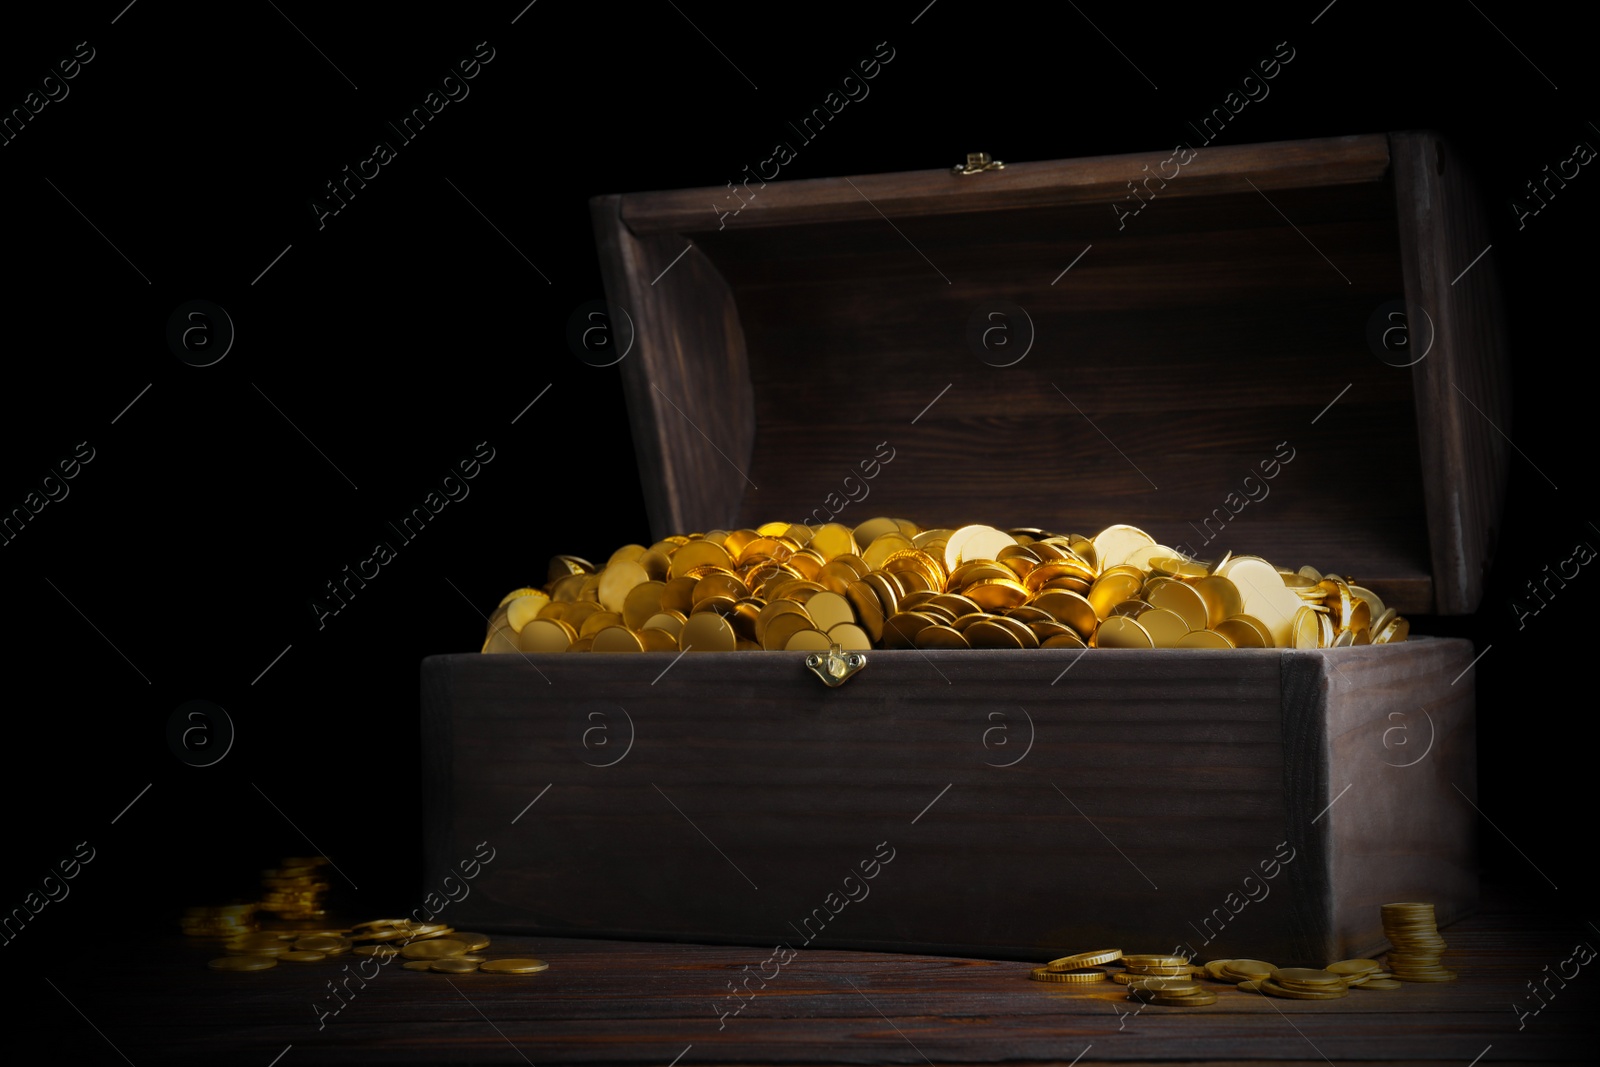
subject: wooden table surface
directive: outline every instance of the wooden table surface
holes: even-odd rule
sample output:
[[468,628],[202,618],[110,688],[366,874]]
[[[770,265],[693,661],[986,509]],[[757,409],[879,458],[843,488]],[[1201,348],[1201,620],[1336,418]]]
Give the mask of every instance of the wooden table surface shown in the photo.
[[1552,978],[1542,1011],[1519,1018],[1517,1011],[1537,1006],[1527,986],[1555,972],[1579,941],[1600,945],[1600,935],[1579,920],[1532,908],[1504,894],[1486,893],[1484,911],[1443,931],[1459,982],[1349,995],[1327,1003],[1272,999],[1220,987],[1215,1006],[1191,1009],[1138,1006],[1113,982],[1080,989],[1031,981],[1017,962],[838,951],[801,951],[735,1015],[727,984],[760,970],[771,951],[741,947],[507,936],[496,939],[487,956],[535,955],[550,962],[549,970],[529,977],[412,973],[391,962],[362,987],[352,979],[345,1008],[319,1022],[316,1006],[331,1007],[326,982],[355,973],[354,956],[251,973],[221,973],[205,966],[214,951],[167,939],[88,967],[47,966],[39,977],[56,988],[58,1019],[36,1021],[56,1035],[73,1062],[258,1064],[291,1067],[315,1063],[585,1063],[691,1067],[695,1064],[982,1063],[1264,1064],[1594,1062],[1600,1059],[1600,961],[1592,962],[1562,987]]

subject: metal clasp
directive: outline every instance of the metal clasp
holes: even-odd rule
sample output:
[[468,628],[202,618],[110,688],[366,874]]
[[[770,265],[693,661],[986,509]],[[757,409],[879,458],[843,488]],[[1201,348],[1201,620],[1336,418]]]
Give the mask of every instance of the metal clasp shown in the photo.
[[834,643],[826,654],[814,653],[807,656],[804,664],[829,687],[838,687],[865,667],[867,660],[862,652],[844,652],[839,644]]
[[993,160],[987,152],[967,153],[965,165],[958,165],[952,168],[952,172],[957,175],[968,175],[984,171],[1004,169],[1005,165],[1002,161]]

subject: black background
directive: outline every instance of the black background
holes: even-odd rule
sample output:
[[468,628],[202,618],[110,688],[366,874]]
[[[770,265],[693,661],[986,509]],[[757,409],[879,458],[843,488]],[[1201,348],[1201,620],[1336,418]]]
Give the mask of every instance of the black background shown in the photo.
[[[9,24],[0,42],[0,106],[9,111],[85,39],[96,56],[0,155],[7,333],[0,508],[11,509],[81,440],[96,457],[0,554],[7,631],[5,819],[10,830],[0,900],[6,912],[82,840],[97,859],[1,955],[49,959],[59,946],[127,923],[165,932],[181,906],[251,893],[260,867],[315,846],[339,864],[338,904],[358,916],[410,908],[421,890],[418,662],[427,654],[477,649],[487,609],[559,551],[603,558],[618,544],[649,539],[617,370],[585,366],[565,342],[572,310],[603,295],[586,200],[601,193],[721,185],[755,162],[882,40],[896,58],[782,175],[800,178],[946,167],[979,147],[1011,162],[1167,149],[1282,40],[1297,58],[1221,135],[1224,145],[1428,127],[1446,134],[1476,172],[1492,211],[1493,257],[1506,284],[1514,366],[1510,496],[1488,593],[1473,618],[1416,620],[1416,631],[1470,636],[1486,654],[1477,667],[1482,862],[1492,878],[1579,924],[1593,914],[1584,872],[1590,847],[1594,575],[1587,569],[1520,628],[1510,600],[1523,583],[1600,539],[1592,500],[1592,254],[1600,180],[1584,170],[1520,231],[1510,201],[1579,140],[1598,145],[1587,39],[1536,6],[1482,3],[1419,9],[1357,1],[1162,11],[1139,5],[996,6],[947,1],[773,9],[686,1],[613,6],[542,0],[517,18],[519,2],[435,9],[182,4],[114,1]],[[309,601],[483,440],[496,455],[470,489],[320,631]],[[496,51],[470,89],[320,230],[309,203],[482,40]],[[167,747],[166,719],[181,702],[199,697],[226,707],[239,733],[229,757],[209,769],[184,766]],[[192,298],[225,306],[238,332],[227,358],[205,369],[181,363],[164,340],[168,315]],[[1359,507],[1360,485],[1328,487],[1338,506]]]

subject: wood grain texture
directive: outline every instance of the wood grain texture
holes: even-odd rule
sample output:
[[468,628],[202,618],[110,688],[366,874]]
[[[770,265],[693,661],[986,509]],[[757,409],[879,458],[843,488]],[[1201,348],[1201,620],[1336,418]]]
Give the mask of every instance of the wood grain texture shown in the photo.
[[[1433,349],[1412,368],[1423,467],[1436,475],[1425,482],[1438,613],[1471,614],[1480,602],[1497,540],[1509,460],[1506,435],[1516,432],[1510,425],[1509,345],[1505,332],[1502,298],[1483,203],[1462,163],[1435,133],[1402,133],[1391,137],[1406,300],[1432,320],[1435,331]],[[1528,477],[1547,478],[1526,457]]]
[[[731,223],[723,222],[720,211],[737,205],[725,187],[628,194],[622,205],[622,218],[635,234],[714,232],[720,227],[759,228],[866,219],[952,213],[979,213],[1023,206],[1041,210],[1087,203],[1103,205],[1126,194],[1128,182],[1143,180],[1147,172],[1172,173],[1158,165],[1174,153],[1167,151],[1047,162],[1009,163],[1005,170],[957,177],[947,169],[812,180],[741,185],[741,198],[752,202]],[[1237,191],[1244,176],[1265,190],[1370,182],[1380,179],[1389,165],[1387,140],[1379,134],[1256,145],[1215,147],[1201,150],[1168,185],[1174,198]]]
[[748,482],[749,457],[755,430],[752,393],[738,312],[725,282],[700,249],[678,235],[638,238],[620,221],[618,197],[601,197],[590,204],[609,304],[622,308],[637,331],[633,350],[623,359],[621,370],[647,510],[655,537],[729,524]]
[[[1524,984],[1570,955],[1575,941],[1594,939],[1579,922],[1538,907],[1520,891],[1491,898],[1489,911],[1444,929],[1448,964],[1463,976],[1450,986],[1411,985],[1390,993],[1361,993],[1326,1003],[1270,1000],[1221,987],[1216,1005],[1201,1010],[1150,1007],[1138,1012],[1110,984],[1079,990],[1030,982],[1020,962],[808,949],[777,972],[762,966],[772,949],[495,935],[492,955],[535,955],[551,962],[549,971],[529,977],[419,975],[390,966],[362,986],[352,981],[347,1005],[319,1028],[313,1003],[330,1003],[325,985],[351,957],[249,974],[217,974],[204,967],[210,952],[146,935],[88,969],[62,964],[48,976],[132,1063],[267,1063],[292,1044],[280,1064],[562,1063],[666,1065],[700,1063],[789,1064],[857,1063],[1252,1064],[1437,1064],[1591,1062],[1600,987],[1582,973],[1519,1029],[1512,1003],[1532,1004]],[[726,984],[757,972],[738,1012]],[[103,1046],[108,1062],[125,1062]]]
[[1428,641],[1405,663],[1360,655],[1357,648],[1327,651],[1325,734],[1331,770],[1323,803],[1331,805],[1320,822],[1328,826],[1333,897],[1333,956],[1354,957],[1389,947],[1381,928],[1379,906],[1384,903],[1415,900],[1433,901],[1440,925],[1455,921],[1477,908],[1477,760],[1473,679],[1467,671],[1474,652],[1467,642]]
[[[863,673],[833,691],[803,670],[798,654],[752,653],[669,656],[441,656],[426,660],[425,716],[450,721],[450,768],[427,782],[427,810],[448,813],[448,826],[430,838],[430,880],[439,881],[459,861],[462,844],[489,840],[502,854],[452,921],[526,931],[904,950],[1031,958],[1091,941],[1322,962],[1336,943],[1339,899],[1356,877],[1335,863],[1344,845],[1317,816],[1354,755],[1326,744],[1333,653],[1147,651],[1041,652],[873,652]],[[1443,648],[1470,657],[1466,641],[1429,639],[1350,651],[1385,668],[1350,698],[1386,704],[1393,679],[1417,673],[1429,687]],[[1470,859],[1471,826],[1454,825],[1424,846],[1407,877],[1439,870],[1451,887]],[[1470,745],[1439,750],[1451,771],[1470,776]],[[1340,802],[1379,820],[1393,814],[1359,792]]]

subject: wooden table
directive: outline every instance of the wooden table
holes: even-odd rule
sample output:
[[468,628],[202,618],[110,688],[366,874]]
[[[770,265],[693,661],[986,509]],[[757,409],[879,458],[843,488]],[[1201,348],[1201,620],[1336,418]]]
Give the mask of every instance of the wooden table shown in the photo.
[[1031,982],[1017,962],[837,951],[802,951],[736,1013],[727,985],[759,970],[771,951],[741,947],[522,937],[497,938],[489,956],[534,955],[550,961],[549,971],[527,977],[414,973],[390,963],[363,987],[352,978],[346,1007],[319,1025],[315,1005],[329,1006],[327,982],[356,972],[357,957],[236,974],[208,970],[213,951],[166,940],[141,953],[119,953],[92,968],[44,967],[60,1017],[49,1027],[72,1062],[258,1064],[291,1067],[315,1063],[582,1063],[688,1067],[695,1064],[949,1063],[1384,1064],[1594,1061],[1600,1058],[1600,959],[1581,969],[1538,1013],[1519,1019],[1512,1005],[1536,1006],[1526,984],[1553,973],[1579,942],[1600,945],[1600,936],[1577,920],[1489,892],[1483,912],[1444,931],[1460,982],[1351,994],[1331,1002],[1287,1001],[1222,989],[1214,1006],[1197,1009],[1143,1007],[1125,1000],[1121,986],[1109,982],[1084,989]]

